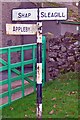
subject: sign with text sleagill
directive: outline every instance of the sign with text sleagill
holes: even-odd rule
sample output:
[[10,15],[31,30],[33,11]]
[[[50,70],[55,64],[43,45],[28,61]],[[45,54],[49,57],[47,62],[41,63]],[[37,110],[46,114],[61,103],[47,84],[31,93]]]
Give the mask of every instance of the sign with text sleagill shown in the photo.
[[39,11],[39,20],[66,20],[67,18],[67,8],[40,8]]
[[6,34],[11,35],[35,35],[37,31],[38,26],[35,24],[6,24]]
[[12,12],[12,20],[15,21],[20,21],[33,20],[37,20],[38,19],[37,16],[38,12],[36,11],[39,9],[34,8],[36,9],[13,9]]

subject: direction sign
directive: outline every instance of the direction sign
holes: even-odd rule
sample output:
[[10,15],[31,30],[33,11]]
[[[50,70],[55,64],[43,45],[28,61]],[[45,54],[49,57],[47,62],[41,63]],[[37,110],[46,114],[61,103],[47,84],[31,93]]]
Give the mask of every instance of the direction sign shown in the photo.
[[67,8],[40,8],[39,11],[39,20],[66,20],[67,18]]
[[[12,20],[15,21],[21,21],[34,20],[38,20],[38,15],[39,17],[39,20],[66,20],[67,18],[67,8],[42,8],[36,9],[38,8],[34,9],[13,9],[12,12]],[[39,13],[39,15],[37,14]],[[39,9],[39,12],[38,11]]]
[[30,20],[37,20],[37,10],[39,9],[13,9],[12,12],[12,20],[17,21],[22,21],[25,20],[23,21]]
[[36,34],[38,26],[35,24],[6,24],[6,34],[13,35],[32,35]]

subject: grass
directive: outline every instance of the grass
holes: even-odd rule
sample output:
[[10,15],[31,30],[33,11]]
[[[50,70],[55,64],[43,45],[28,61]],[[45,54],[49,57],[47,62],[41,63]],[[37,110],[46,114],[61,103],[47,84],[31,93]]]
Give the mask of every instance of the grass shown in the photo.
[[[78,82],[79,74],[77,73],[72,72],[62,75],[56,79],[47,83],[46,84],[43,88],[43,118],[69,118],[67,119],[72,118],[77,119],[78,117]],[[14,102],[9,106],[6,107],[2,109],[2,114],[3,118],[36,118],[36,92],[35,92],[31,94],[27,96],[26,96],[23,98]]]

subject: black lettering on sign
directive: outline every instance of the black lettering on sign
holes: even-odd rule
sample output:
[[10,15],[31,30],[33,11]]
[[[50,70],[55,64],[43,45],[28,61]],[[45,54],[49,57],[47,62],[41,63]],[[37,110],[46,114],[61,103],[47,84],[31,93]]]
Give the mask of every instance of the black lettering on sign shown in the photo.
[[31,16],[31,13],[28,13],[28,17]]
[[55,18],[60,17],[65,17],[64,13],[62,12],[63,13],[57,12],[51,12],[45,13],[47,12],[41,12],[41,16],[42,18],[45,17],[46,19],[46,17],[50,18],[57,17]]
[[16,27],[16,32],[18,29],[18,27]]
[[21,27],[18,27],[18,31],[22,30],[21,29]]
[[31,13],[18,13],[18,18],[24,17],[24,18],[32,16],[31,15]]
[[58,16],[57,12],[55,12],[54,15],[56,18]]
[[62,14],[58,13],[58,16],[61,17],[62,17]]
[[50,17],[50,12],[48,12],[48,17]]
[[44,12],[41,12],[41,16],[43,19],[44,15]]
[[26,12],[25,17],[27,17],[27,13]]
[[54,17],[54,13],[53,14],[52,12],[51,17]]
[[62,17],[65,17],[64,13],[62,13]]
[[26,32],[30,31],[30,27],[19,27],[13,26],[13,31],[16,32]]
[[21,13],[18,13],[18,18],[21,18]]
[[17,31],[15,29],[15,26],[13,26],[13,31]]

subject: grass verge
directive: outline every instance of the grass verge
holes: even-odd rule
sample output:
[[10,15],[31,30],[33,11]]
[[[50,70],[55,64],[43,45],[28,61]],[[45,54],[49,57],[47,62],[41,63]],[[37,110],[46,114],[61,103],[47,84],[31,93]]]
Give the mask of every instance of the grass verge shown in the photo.
[[[43,118],[47,119],[48,118],[69,118],[67,119],[72,118],[77,119],[78,117],[78,85],[79,73],[69,72],[69,73],[62,75],[56,79],[52,81],[46,83],[46,84],[43,88]],[[2,109],[2,117],[5,118],[36,118],[36,92],[33,93],[19,100],[15,101],[9,106],[6,107]]]

